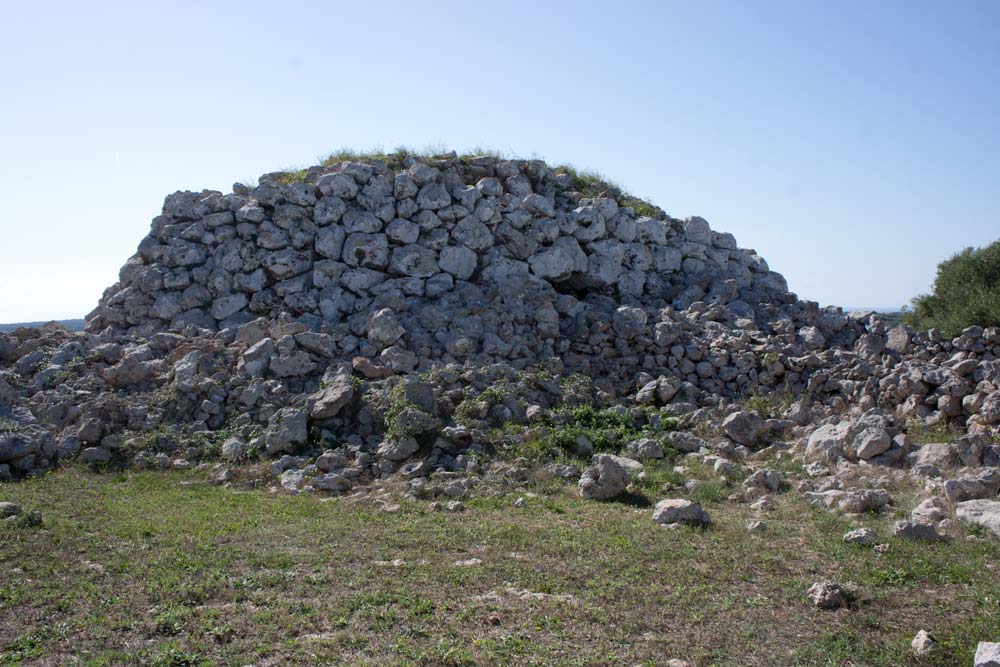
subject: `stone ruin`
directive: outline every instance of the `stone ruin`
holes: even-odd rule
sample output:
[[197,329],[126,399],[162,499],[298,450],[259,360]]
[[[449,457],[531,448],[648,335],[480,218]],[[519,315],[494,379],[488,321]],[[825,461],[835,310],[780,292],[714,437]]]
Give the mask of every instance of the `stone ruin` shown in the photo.
[[[283,322],[331,337],[312,350],[302,335],[256,373],[269,369],[278,377],[302,377],[329,360],[361,358],[390,372],[426,371],[437,363],[485,365],[502,361],[521,369],[559,356],[570,370],[604,375],[644,368],[653,373],[670,365],[664,354],[679,339],[672,326],[661,324],[663,309],[684,310],[699,302],[709,311],[708,319],[765,323],[791,314],[815,318],[816,306],[799,305],[783,278],[752,250],[739,249],[732,234],[713,232],[705,220],[642,216],[608,196],[582,197],[569,173],[559,174],[541,162],[479,160],[346,162],[306,171],[301,181],[282,185],[284,174],[266,174],[255,189],[236,185],[232,194],[180,192],[168,196],[151,230],[88,320],[88,331],[107,336],[149,336],[162,331],[221,331],[251,327],[266,332],[265,323]],[[744,369],[710,389],[736,396],[751,381]]]
[[[0,476],[17,477],[47,468],[65,458],[157,465],[200,457],[186,441],[214,441],[231,460],[253,455],[282,460],[285,473],[307,460],[328,473],[315,487],[342,493],[361,482],[402,473],[413,483],[437,472],[467,474],[491,453],[485,431],[507,422],[527,423],[575,400],[714,421],[722,440],[695,445],[742,459],[762,441],[793,443],[807,461],[905,467],[920,453],[905,438],[906,423],[949,424],[979,438],[974,464],[991,468],[1000,420],[1000,330],[972,327],[953,340],[900,325],[888,327],[875,313],[847,313],[797,298],[763,258],[697,217],[677,219],[606,184],[541,162],[451,155],[430,158],[399,155],[263,175],[256,186],[234,185],[233,192],[177,192],[167,197],[149,232],[89,317],[84,334],[47,329],[0,334]],[[785,413],[755,422],[739,402],[770,394],[790,397]],[[589,378],[590,385],[577,397],[568,378]]]

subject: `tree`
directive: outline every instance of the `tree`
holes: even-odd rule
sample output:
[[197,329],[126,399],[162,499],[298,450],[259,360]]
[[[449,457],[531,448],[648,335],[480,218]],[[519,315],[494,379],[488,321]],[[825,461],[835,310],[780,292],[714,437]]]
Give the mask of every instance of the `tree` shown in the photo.
[[967,248],[938,265],[937,273],[931,294],[920,295],[912,300],[913,312],[907,314],[907,322],[918,328],[938,328],[944,336],[955,336],[968,326],[1000,326],[1000,240],[982,248]]

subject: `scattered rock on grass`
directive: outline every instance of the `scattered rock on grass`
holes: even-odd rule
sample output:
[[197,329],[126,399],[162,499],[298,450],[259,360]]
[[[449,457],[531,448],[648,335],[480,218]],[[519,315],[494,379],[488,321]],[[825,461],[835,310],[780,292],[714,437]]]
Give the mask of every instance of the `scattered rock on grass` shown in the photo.
[[974,660],[974,667],[1000,667],[1000,643],[994,642],[979,642]]
[[897,537],[908,539],[931,541],[938,541],[944,538],[938,532],[934,525],[930,524],[911,521],[900,520],[895,522],[893,526],[893,534]]
[[661,525],[679,524],[698,525],[705,525],[712,523],[709,514],[696,502],[685,499],[665,499],[656,504],[652,517],[654,522]]
[[624,467],[617,462],[612,455],[601,454],[594,457],[593,464],[584,471],[578,483],[581,497],[588,499],[602,500],[614,498],[624,493],[629,481],[628,473]]
[[922,657],[930,654],[936,646],[936,642],[932,636],[921,628],[917,633],[911,642],[911,647],[914,655]]
[[7,518],[19,515],[22,511],[21,505],[11,502],[0,502],[0,518],[6,519]]
[[1000,538],[1000,501],[981,500],[971,500],[959,503],[956,507],[956,516],[961,522],[987,529]]
[[843,535],[843,542],[857,544],[868,546],[875,544],[877,537],[876,531],[871,528],[865,527],[849,531]]
[[813,584],[809,589],[807,594],[817,608],[828,610],[843,608],[850,608],[856,600],[858,592],[856,587],[851,584],[845,584],[829,581],[821,581]]

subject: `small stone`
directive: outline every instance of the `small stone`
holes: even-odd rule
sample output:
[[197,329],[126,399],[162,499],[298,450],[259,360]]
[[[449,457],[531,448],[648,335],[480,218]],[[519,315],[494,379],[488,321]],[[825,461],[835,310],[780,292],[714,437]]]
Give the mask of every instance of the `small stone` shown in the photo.
[[829,581],[821,581],[813,584],[807,592],[808,596],[818,608],[829,610],[841,608],[849,608],[857,598],[857,590],[852,584],[845,584]]
[[874,545],[877,538],[877,532],[871,528],[863,527],[849,531],[843,535],[843,542],[857,544],[868,546]]
[[921,628],[917,633],[911,642],[911,647],[915,656],[926,656],[930,654],[936,646],[936,642],[932,636]]
[[444,508],[446,511],[456,513],[465,511],[465,506],[462,502],[458,501],[450,501],[445,504]]
[[693,525],[706,525],[711,523],[710,515],[696,502],[685,499],[666,499],[658,502],[655,506],[652,518],[655,523],[662,525],[679,523]]
[[0,518],[6,518],[19,515],[22,511],[22,507],[16,503],[10,502],[0,502]]
[[979,642],[974,659],[974,667],[1000,667],[1000,642]]
[[766,526],[765,522],[759,520],[755,520],[747,523],[746,527],[748,531],[753,532],[762,532],[766,530]]

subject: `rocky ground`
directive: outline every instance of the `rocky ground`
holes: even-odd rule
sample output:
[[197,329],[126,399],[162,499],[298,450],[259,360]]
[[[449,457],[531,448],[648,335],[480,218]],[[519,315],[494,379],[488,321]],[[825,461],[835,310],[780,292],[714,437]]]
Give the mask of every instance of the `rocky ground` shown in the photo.
[[[237,492],[253,490],[444,510],[507,493],[529,494],[540,476],[575,489],[574,507],[605,510],[641,496],[651,506],[637,510],[670,541],[674,526],[702,526],[679,534],[695,544],[718,529],[720,513],[759,523],[737,533],[744,546],[773,533],[770,506],[810,506],[839,531],[852,523],[882,522],[874,533],[856,532],[847,538],[868,554],[974,552],[1000,535],[1000,330],[971,327],[954,339],[882,322],[875,313],[846,313],[798,299],[759,256],[698,218],[675,219],[603,182],[536,161],[394,155],[361,161],[337,161],[299,172],[264,175],[258,186],[173,195],[80,333],[54,327],[0,333],[0,479],[20,480],[81,463],[98,470],[198,468],[200,477]],[[821,608],[856,610],[872,581],[850,582],[833,566],[813,571],[816,586],[796,593]],[[980,640],[1000,639],[996,610],[980,604],[974,613],[987,615]],[[35,508],[10,514],[9,525],[36,531],[38,501]],[[915,637],[911,652],[944,655],[932,639]],[[963,583],[981,594],[992,573],[982,570]],[[21,482],[0,488],[13,498],[28,486]],[[849,664],[782,662],[721,664]]]

